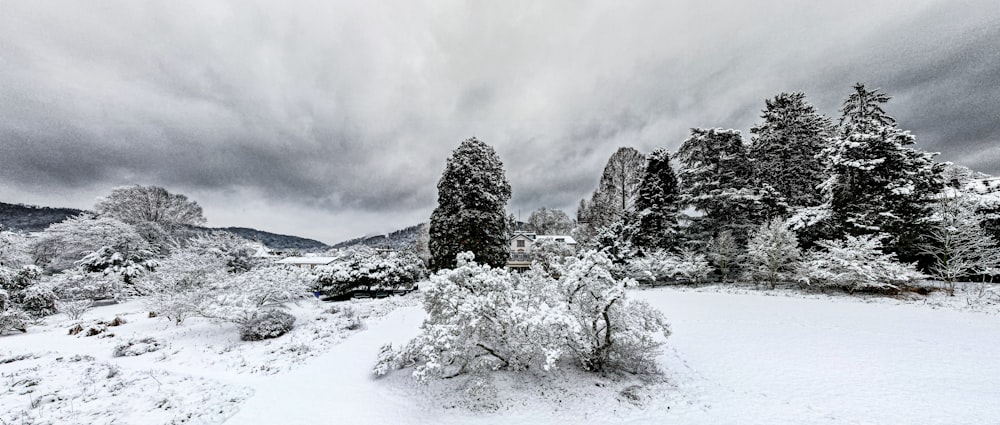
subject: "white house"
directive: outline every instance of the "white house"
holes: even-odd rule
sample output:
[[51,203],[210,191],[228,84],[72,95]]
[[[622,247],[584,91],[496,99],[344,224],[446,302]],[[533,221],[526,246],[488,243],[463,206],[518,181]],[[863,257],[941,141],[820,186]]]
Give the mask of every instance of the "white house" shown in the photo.
[[509,242],[509,248],[510,256],[507,263],[507,268],[513,270],[525,270],[531,267],[532,261],[532,249],[535,244],[546,240],[550,240],[568,245],[575,249],[577,242],[572,237],[564,235],[537,235],[533,232],[517,231]]
[[310,269],[318,266],[331,264],[340,257],[330,257],[308,256],[304,257],[288,257],[275,262],[278,264],[290,265],[295,267],[304,268],[308,268]]

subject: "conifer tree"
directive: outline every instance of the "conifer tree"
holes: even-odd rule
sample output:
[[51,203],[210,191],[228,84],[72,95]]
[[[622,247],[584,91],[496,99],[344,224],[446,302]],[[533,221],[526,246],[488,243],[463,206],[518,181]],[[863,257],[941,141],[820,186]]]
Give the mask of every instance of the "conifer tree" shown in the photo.
[[682,144],[676,155],[680,164],[678,175],[681,182],[681,191],[683,203],[698,210],[702,215],[693,218],[692,237],[704,241],[724,230],[730,230],[738,241],[745,241],[746,235],[762,221],[763,206],[772,196],[762,196],[762,191],[753,184],[752,171],[745,146],[738,130],[692,128],[690,137]]
[[813,106],[806,102],[804,92],[782,93],[766,101],[761,117],[764,121],[751,128],[752,138],[749,154],[758,184],[771,186],[790,207],[807,207],[819,205],[823,200],[818,186],[825,180],[825,163],[821,153],[828,145],[833,129],[831,121],[817,112]]
[[473,137],[462,142],[449,159],[438,185],[438,205],[432,214],[430,224],[430,235],[431,269],[436,270],[455,267],[457,254],[467,251],[474,253],[477,262],[495,267],[503,267],[508,257],[507,244],[508,224],[504,209],[511,195],[511,187],[505,175],[503,165],[493,148]]
[[860,82],[842,107],[840,137],[827,151],[830,177],[821,186],[830,209],[830,218],[837,233],[857,236],[884,233],[889,237],[883,242],[887,252],[897,254],[903,262],[916,260],[918,239],[927,227],[935,195],[944,187],[940,176],[944,166],[933,162],[934,155],[911,147],[915,136],[896,127],[894,119],[886,114],[881,105],[889,101],[889,97],[877,90],[868,91]]
[[677,179],[670,165],[670,154],[665,148],[658,148],[649,155],[636,203],[636,209],[638,213],[638,228],[635,238],[635,244],[641,247],[653,249],[670,249],[676,245],[678,228],[678,222],[679,192]]

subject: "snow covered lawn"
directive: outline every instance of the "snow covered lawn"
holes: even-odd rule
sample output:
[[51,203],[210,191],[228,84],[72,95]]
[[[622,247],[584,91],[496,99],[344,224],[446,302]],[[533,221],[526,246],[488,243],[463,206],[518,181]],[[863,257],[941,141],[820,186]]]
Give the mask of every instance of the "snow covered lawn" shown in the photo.
[[[382,343],[402,343],[417,334],[424,312],[414,301],[377,304],[361,332],[345,333],[346,339],[314,333],[338,326],[317,319],[323,312],[306,305],[291,310],[299,317],[296,332],[270,342],[239,343],[231,326],[195,322],[179,327],[139,316],[141,307],[130,304],[94,309],[85,319],[113,319],[113,310],[133,311],[113,338],[67,336],[65,326],[50,326],[0,338],[0,373],[7,389],[0,393],[0,418],[9,423],[187,423],[271,424],[342,423],[390,424],[541,423],[692,423],[971,424],[1000,422],[1000,317],[995,314],[961,311],[929,304],[843,297],[768,296],[776,292],[724,293],[663,288],[633,291],[629,295],[646,299],[664,312],[675,331],[659,360],[665,373],[661,381],[638,382],[630,378],[603,378],[566,368],[550,378],[502,373],[493,378],[495,392],[468,387],[463,377],[418,386],[404,369],[377,380],[369,372]],[[133,334],[163,339],[167,348],[135,357],[111,357],[112,347]],[[306,356],[288,348],[298,345],[310,347]],[[4,363],[27,353],[28,357]]]

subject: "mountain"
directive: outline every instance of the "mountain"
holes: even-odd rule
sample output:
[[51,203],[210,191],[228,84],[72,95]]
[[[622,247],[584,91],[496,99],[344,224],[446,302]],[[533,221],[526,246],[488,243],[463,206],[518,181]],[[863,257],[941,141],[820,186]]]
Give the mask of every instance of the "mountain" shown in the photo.
[[[11,204],[0,202],[0,225],[6,229],[30,232],[42,231],[50,225],[88,211],[70,208],[61,208],[43,207],[20,204]],[[247,239],[259,241],[272,249],[279,250],[323,251],[329,249],[327,245],[319,241],[295,236],[272,233],[255,229],[238,227],[227,227],[223,228],[198,228],[206,230],[226,231]]]
[[50,225],[64,220],[67,218],[86,212],[87,211],[70,208],[59,208],[43,207],[20,204],[11,204],[0,202],[0,226],[6,229],[19,230],[29,232],[35,232],[43,230]]
[[322,242],[316,240],[289,235],[277,234],[250,228],[236,227],[227,227],[223,228],[213,228],[208,230],[224,231],[232,233],[249,240],[253,240],[261,242],[269,248],[276,250],[324,251],[331,248]]
[[333,248],[343,248],[356,245],[364,245],[379,248],[383,248],[402,249],[412,247],[415,242],[420,229],[421,224],[417,224],[387,234],[361,237],[341,242],[333,245]]

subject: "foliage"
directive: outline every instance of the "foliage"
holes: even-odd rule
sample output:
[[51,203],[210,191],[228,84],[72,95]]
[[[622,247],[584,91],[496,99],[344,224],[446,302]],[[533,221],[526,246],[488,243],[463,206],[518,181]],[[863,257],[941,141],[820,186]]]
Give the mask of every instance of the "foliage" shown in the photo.
[[638,247],[657,249],[670,249],[676,246],[679,232],[677,215],[679,210],[680,196],[677,179],[670,165],[670,154],[665,148],[658,148],[649,155],[635,205],[638,213],[638,222],[634,242]]
[[746,274],[755,282],[764,281],[773,289],[778,281],[787,281],[792,280],[798,262],[801,258],[801,254],[795,234],[791,231],[787,222],[776,218],[760,227],[751,237],[748,243],[747,250],[742,259],[742,266]]
[[497,267],[503,266],[507,260],[507,224],[504,211],[511,194],[511,189],[504,172],[503,165],[493,148],[473,137],[462,142],[449,159],[438,185],[438,204],[431,216],[429,249],[431,253],[431,269],[438,270],[454,267],[457,253],[468,251],[473,252],[484,263]]
[[156,263],[153,259],[153,252],[141,250],[127,250],[123,253],[108,246],[104,246],[88,254],[77,262],[83,271],[90,273],[100,273],[120,277],[127,286],[131,286],[135,279],[146,272],[151,271],[155,268]]
[[799,280],[806,285],[811,286],[840,288],[852,292],[861,290],[866,291],[896,291],[924,277],[911,266],[899,263],[894,254],[883,253],[879,235],[863,235],[861,236],[848,236],[842,241],[823,241],[818,244],[821,249],[809,253],[800,265],[798,272]]
[[295,316],[283,311],[277,310],[267,310],[253,318],[240,325],[240,335],[242,340],[247,341],[257,341],[267,339],[276,338],[290,331],[293,327],[295,320]]
[[632,147],[620,147],[609,159],[605,167],[598,185],[583,215],[583,220],[598,232],[602,228],[610,226],[617,222],[629,222],[634,219],[636,213],[635,202],[638,197],[646,163],[646,159],[644,155]]

